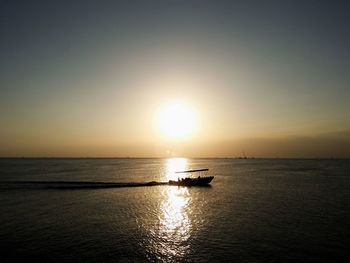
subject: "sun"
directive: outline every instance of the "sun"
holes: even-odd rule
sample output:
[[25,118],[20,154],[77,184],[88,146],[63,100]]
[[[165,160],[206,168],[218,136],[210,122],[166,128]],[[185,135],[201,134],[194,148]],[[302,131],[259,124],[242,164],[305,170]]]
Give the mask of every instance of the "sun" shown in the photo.
[[188,137],[193,131],[195,127],[196,122],[195,114],[194,110],[188,105],[184,103],[178,102],[174,102],[162,106],[159,110],[157,116],[157,129],[162,136],[169,139],[182,139]]

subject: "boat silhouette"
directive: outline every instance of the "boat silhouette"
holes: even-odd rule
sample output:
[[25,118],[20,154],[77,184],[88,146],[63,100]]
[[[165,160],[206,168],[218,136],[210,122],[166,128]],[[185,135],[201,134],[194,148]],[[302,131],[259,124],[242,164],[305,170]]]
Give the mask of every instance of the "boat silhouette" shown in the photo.
[[[212,180],[213,180],[214,176],[204,176],[204,177],[199,175],[198,177],[193,177],[191,176],[183,178],[178,178],[178,180],[169,180],[169,185],[188,186],[205,186],[209,185]],[[190,170],[180,171],[176,172],[177,174],[184,173],[192,175],[192,173],[208,171],[210,169],[198,169],[194,170]]]

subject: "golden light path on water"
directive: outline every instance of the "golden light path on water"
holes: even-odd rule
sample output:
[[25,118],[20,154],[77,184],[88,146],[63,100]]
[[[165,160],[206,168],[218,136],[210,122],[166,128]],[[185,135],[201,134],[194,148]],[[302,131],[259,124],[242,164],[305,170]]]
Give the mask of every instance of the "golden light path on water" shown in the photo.
[[[167,186],[161,188],[161,200],[158,213],[158,224],[154,226],[150,231],[156,240],[153,244],[154,251],[158,256],[158,260],[162,261],[165,258],[171,261],[184,257],[189,252],[190,246],[188,241],[191,236],[192,224],[189,212],[191,200],[191,195],[187,187]],[[172,180],[177,179],[176,171],[187,169],[187,160],[183,158],[173,158],[166,160],[165,166],[165,180]]]
[[178,174],[176,174],[176,171],[182,171],[187,169],[188,165],[187,159],[185,158],[172,158],[166,160],[166,168],[165,179],[166,181],[171,180],[177,180],[178,178]]
[[[160,218],[160,235],[165,237],[169,240],[174,241],[173,246],[168,246],[166,249],[168,253],[173,254],[178,253],[184,254],[188,248],[184,243],[190,238],[191,222],[187,210],[190,200],[190,195],[187,187],[166,187],[165,198],[161,205],[160,209],[161,213]],[[173,158],[167,160],[167,172],[166,174],[168,180],[177,178],[175,171],[185,170],[187,167],[187,160],[183,158]]]

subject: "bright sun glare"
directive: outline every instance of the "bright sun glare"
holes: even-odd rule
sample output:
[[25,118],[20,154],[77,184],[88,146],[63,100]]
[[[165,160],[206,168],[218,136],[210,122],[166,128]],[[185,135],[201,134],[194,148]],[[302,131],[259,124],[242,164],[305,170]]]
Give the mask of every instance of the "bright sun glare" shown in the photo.
[[190,135],[193,131],[195,127],[195,114],[192,108],[187,105],[183,103],[173,103],[162,106],[158,112],[157,121],[157,127],[160,133],[165,137],[169,139],[179,139],[184,138]]

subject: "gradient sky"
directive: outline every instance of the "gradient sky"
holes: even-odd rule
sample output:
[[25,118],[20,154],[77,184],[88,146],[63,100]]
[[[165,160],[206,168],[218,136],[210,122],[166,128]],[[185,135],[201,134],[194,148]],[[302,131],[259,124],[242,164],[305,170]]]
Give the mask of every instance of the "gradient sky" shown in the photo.
[[[231,157],[245,154],[258,157],[350,157],[350,15],[350,1],[168,1],[0,1],[0,156],[164,156]],[[194,108],[198,117],[198,125],[190,138],[174,142],[162,140],[157,134],[153,125],[155,113],[160,105],[173,101],[182,101]]]

